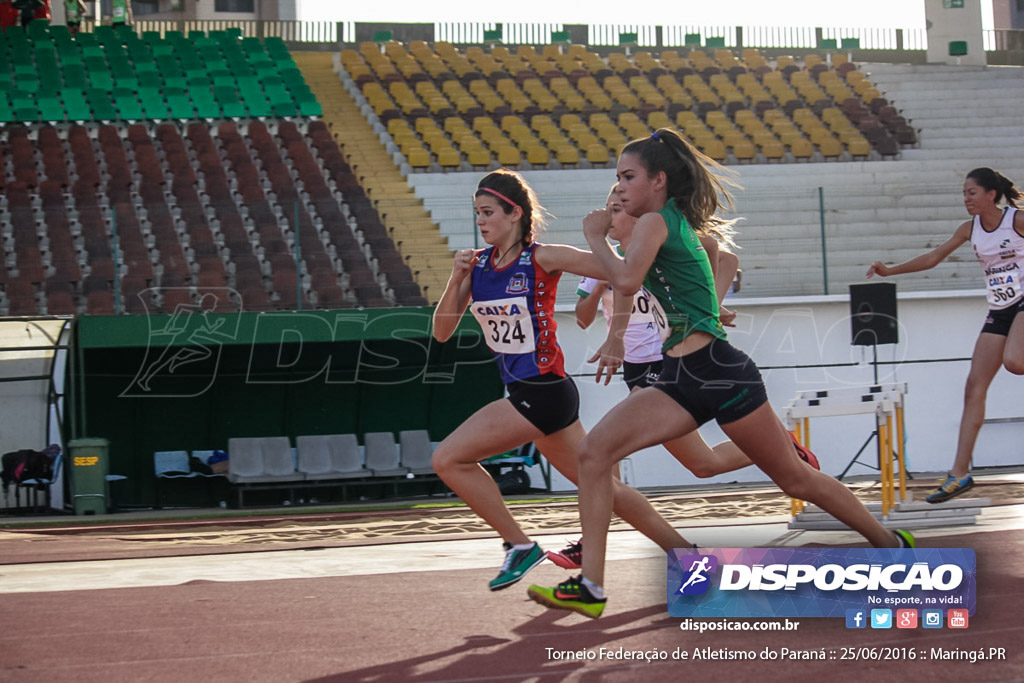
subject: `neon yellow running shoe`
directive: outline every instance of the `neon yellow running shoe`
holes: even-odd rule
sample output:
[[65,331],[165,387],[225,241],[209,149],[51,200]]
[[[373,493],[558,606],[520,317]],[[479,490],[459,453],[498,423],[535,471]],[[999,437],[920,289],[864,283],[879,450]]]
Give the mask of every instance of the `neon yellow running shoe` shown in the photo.
[[552,588],[548,588],[535,585],[531,585],[528,590],[528,596],[536,602],[547,607],[570,610],[591,618],[598,618],[604,610],[607,600],[595,598],[582,583],[582,576],[576,576]]

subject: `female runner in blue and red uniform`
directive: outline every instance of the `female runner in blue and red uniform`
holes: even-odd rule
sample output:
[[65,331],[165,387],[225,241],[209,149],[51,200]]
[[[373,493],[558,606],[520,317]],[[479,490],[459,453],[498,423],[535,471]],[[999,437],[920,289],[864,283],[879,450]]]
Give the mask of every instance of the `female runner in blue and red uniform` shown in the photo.
[[[494,480],[479,464],[482,460],[531,442],[569,481],[578,482],[576,450],[585,433],[578,416],[579,396],[573,380],[565,374],[563,353],[557,341],[554,307],[558,282],[563,271],[597,278],[603,275],[592,253],[569,246],[536,243],[535,236],[542,223],[543,211],[532,190],[519,174],[503,169],[488,174],[479,183],[474,202],[480,235],[490,247],[479,251],[463,250],[456,254],[452,274],[434,313],[433,336],[442,343],[452,337],[467,306],[476,318],[495,357],[509,396],[482,407],[440,443],[433,454],[433,468],[446,484],[502,537],[507,557],[498,574],[489,584],[491,591],[509,587],[546,558],[543,550],[525,534],[511,515]],[[613,485],[614,512],[665,549],[691,546],[658,514],[643,495],[616,480]]]

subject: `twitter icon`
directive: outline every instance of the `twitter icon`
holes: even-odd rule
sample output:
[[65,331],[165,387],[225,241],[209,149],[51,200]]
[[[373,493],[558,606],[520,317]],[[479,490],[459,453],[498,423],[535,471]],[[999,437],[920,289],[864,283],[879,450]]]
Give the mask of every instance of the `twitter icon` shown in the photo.
[[871,627],[877,629],[892,629],[892,611],[889,609],[871,609]]

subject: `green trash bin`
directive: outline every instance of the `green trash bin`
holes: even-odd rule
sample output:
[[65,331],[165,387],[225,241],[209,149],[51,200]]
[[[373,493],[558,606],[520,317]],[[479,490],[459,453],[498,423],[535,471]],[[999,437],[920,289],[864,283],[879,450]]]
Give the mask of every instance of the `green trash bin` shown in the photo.
[[105,514],[107,510],[106,490],[107,482],[106,477],[109,466],[108,452],[109,442],[101,438],[83,438],[74,440],[69,443],[68,466],[71,498],[74,514],[79,515]]

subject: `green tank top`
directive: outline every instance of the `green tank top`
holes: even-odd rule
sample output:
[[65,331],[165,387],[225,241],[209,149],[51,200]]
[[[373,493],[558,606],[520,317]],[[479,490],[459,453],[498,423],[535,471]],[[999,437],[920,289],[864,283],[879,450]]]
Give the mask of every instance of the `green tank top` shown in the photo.
[[656,255],[654,261],[645,278],[644,285],[657,299],[665,313],[668,329],[662,348],[665,352],[696,331],[702,331],[724,340],[726,335],[719,319],[719,306],[715,290],[713,273],[708,255],[697,236],[676,204],[671,198],[660,212],[668,227],[668,237]]
[[65,0],[64,4],[65,8],[66,18],[69,21],[81,21],[81,16],[80,9],[78,4],[78,0]]

